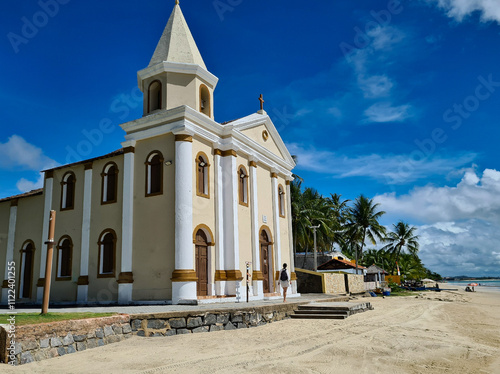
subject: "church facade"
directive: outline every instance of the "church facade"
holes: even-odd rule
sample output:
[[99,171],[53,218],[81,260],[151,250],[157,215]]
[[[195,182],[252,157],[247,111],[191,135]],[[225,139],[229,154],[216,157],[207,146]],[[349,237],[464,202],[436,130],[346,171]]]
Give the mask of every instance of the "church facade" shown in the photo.
[[0,269],[4,269],[1,304],[8,304],[10,263],[15,262],[16,298],[18,303],[40,304],[43,296],[50,211],[56,210],[51,303],[86,304],[161,302],[183,303],[246,300],[247,284],[250,300],[277,297],[280,292],[278,273],[282,263],[288,263],[292,277],[291,296],[297,295],[293,260],[290,185],[295,164],[271,120],[263,109],[244,118],[222,124],[215,121],[213,94],[219,79],[208,71],[178,4],[176,4],[148,67],[138,72],[138,84],[144,95],[144,117],[121,125],[126,135],[121,149],[103,156],[44,171],[44,189],[0,200]]

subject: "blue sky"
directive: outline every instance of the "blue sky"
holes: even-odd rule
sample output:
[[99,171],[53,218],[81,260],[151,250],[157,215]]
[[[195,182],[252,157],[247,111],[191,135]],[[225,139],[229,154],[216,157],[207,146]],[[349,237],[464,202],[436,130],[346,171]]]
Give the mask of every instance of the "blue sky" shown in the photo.
[[[258,96],[264,93],[265,107],[290,150],[300,158],[296,173],[323,194],[338,193],[350,200],[361,194],[376,198],[387,213],[382,222],[389,226],[401,219],[418,226],[422,244],[421,256],[427,266],[445,275],[500,275],[500,205],[499,124],[500,92],[500,4],[485,0],[347,1],[260,1],[238,0],[202,1],[182,0],[181,7],[209,70],[221,79],[215,93],[215,120],[222,122],[244,116],[259,110]],[[39,169],[105,154],[119,148],[124,134],[118,125],[142,116],[142,99],[137,87],[136,71],[147,67],[175,1],[106,1],[48,0],[25,2],[5,1],[0,16],[0,67],[3,72],[0,84],[0,197],[9,196],[40,186]]]

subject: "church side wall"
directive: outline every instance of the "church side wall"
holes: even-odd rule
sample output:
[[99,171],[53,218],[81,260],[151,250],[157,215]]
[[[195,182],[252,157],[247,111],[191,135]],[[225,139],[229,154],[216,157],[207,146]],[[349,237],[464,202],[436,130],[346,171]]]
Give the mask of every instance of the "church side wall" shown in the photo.
[[[252,235],[251,212],[251,204],[254,204],[251,198],[251,189],[250,185],[251,183],[249,176],[247,189],[248,193],[248,206],[245,206],[238,203],[238,211],[239,245],[240,250],[239,261],[239,269],[245,277],[246,271],[246,267],[245,262],[252,262]],[[250,176],[250,171],[249,162],[247,158],[238,155],[237,160],[237,166],[243,165]]]
[[285,193],[284,198],[284,203],[285,217],[279,217],[280,227],[281,251],[281,263],[287,263],[290,268],[291,260],[290,254],[291,250],[291,244],[289,240],[289,229],[288,220],[291,219],[291,212],[288,211],[288,206],[287,201],[288,197],[286,193],[287,192],[286,185],[286,180],[280,176],[278,179],[278,185],[282,186]]
[[[258,195],[259,227],[259,234],[263,226],[267,227],[274,243],[275,240],[273,214],[273,204],[271,172],[270,170],[258,163],[257,172]],[[275,254],[276,249],[273,244],[273,274],[280,269],[280,264],[275,264]],[[264,222],[264,215],[267,219],[267,222]]]
[[[215,157],[213,153],[213,148],[211,144],[202,140],[194,139],[193,142],[193,157],[192,155],[193,169],[192,183],[193,189],[193,231],[200,225],[206,225],[210,230],[210,237],[207,238],[213,242],[219,239],[214,237],[216,232],[215,219],[215,171]],[[198,196],[197,191],[197,167],[196,156],[202,151],[207,157],[210,165],[209,170],[209,198]],[[214,283],[216,261],[215,246],[209,246],[209,285]],[[196,264],[194,245],[193,243],[193,263]]]
[[14,260],[16,263],[16,286],[17,292],[19,291],[21,268],[21,251],[23,244],[28,240],[32,240],[35,246],[34,261],[32,272],[31,293],[31,300],[36,302],[36,284],[40,274],[40,268],[41,250],[43,245],[42,240],[42,232],[43,210],[44,200],[43,195],[19,199],[17,211],[16,232],[14,246]]
[[[52,274],[51,283],[51,301],[56,302],[65,302],[76,301],[77,286],[76,282],[80,271],[81,243],[84,188],[84,165],[77,165],[70,168],[65,168],[54,171],[54,181],[53,188],[52,209],[56,211],[55,237]],[[62,237],[66,235],[70,237],[73,245],[72,258],[72,276],[70,280],[56,280],[57,272],[57,247]],[[64,176],[68,171],[72,171],[75,175],[74,209],[68,210],[61,211],[61,193],[62,187],[61,182]],[[39,226],[41,231],[43,224],[41,219]],[[40,230],[40,235],[40,239],[42,235]]]
[[146,198],[146,168],[145,163],[148,156],[152,151],[160,151],[165,161],[175,161],[175,148],[174,135],[169,134],[137,142],[135,149],[134,190],[134,220],[133,261],[132,268],[134,276],[133,293],[133,300],[166,300],[172,298],[172,286],[171,277],[175,267],[175,165],[163,166],[163,194]]
[[7,245],[9,222],[11,201],[0,203],[0,272],[1,270],[0,277],[0,282],[4,280],[6,264]]
[[[92,167],[91,218],[89,248],[89,268],[88,275],[89,279],[88,296],[89,303],[100,302],[117,301],[117,285],[116,280],[120,272],[121,261],[122,231],[122,223],[121,219],[122,215],[123,193],[123,155],[94,161]],[[99,241],[104,230],[112,229],[116,234],[117,239],[116,244],[115,277],[111,278],[98,278],[99,250]],[[114,162],[117,166],[118,170],[117,202],[108,204],[101,204],[102,198],[102,174],[105,166],[110,162]],[[80,267],[75,272],[79,275]],[[80,242],[78,246],[80,249]]]

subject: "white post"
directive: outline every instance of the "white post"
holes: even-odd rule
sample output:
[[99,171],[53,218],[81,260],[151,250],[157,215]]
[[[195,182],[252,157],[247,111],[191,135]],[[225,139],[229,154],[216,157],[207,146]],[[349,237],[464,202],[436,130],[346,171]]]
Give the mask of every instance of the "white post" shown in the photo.
[[134,179],[134,163],[135,157],[133,144],[124,148],[125,152],[124,156],[123,187],[122,223],[122,238],[121,267],[118,282],[118,300],[119,304],[128,304],[132,302],[133,282],[132,264],[133,256],[133,215]]
[[[238,286],[241,286],[241,272],[239,269],[239,241],[238,218],[238,208],[239,204],[238,189],[238,176],[235,151],[225,151],[223,159],[223,176],[222,180],[224,188],[224,238],[226,266],[226,273],[228,277],[226,284],[226,292],[230,295],[236,295]],[[239,292],[242,292],[240,288]]]
[[172,279],[172,300],[173,304],[179,304],[181,302],[197,300],[197,292],[196,273],[194,269],[193,220],[193,168],[192,137],[188,135],[175,135],[175,147],[176,151],[175,160],[175,268]]
[[215,156],[214,168],[215,194],[215,217],[216,225],[215,232],[216,240],[215,242],[216,264],[215,295],[225,295],[226,277],[225,273],[224,244],[224,226],[223,215],[224,213],[223,208],[224,194],[222,178],[223,173],[221,151],[218,149],[214,150]]
[[53,171],[46,171],[45,174],[45,186],[44,191],[45,199],[44,203],[43,220],[41,247],[40,275],[40,279],[37,283],[37,303],[41,304],[43,300],[44,286],[44,282],[40,281],[45,278],[46,259],[47,253],[47,246],[44,244],[47,240],[49,231],[50,213],[52,208],[53,190]]
[[[274,234],[274,240],[275,262],[275,269],[281,269],[281,250],[280,229],[280,225],[279,218],[280,220],[279,209],[278,181],[278,178],[277,174],[273,172],[271,175],[272,179],[272,194],[273,212]],[[280,292],[279,283],[275,278],[275,274],[273,274],[274,283],[276,292]]]
[[89,262],[90,240],[91,203],[92,199],[91,192],[92,194],[92,163],[90,163],[85,165],[84,185],[83,208],[82,231],[81,248],[80,269],[80,273],[78,281],[77,296],[77,303],[87,303],[88,299],[88,276]]
[[[8,280],[9,278],[8,264],[14,260],[14,255],[15,237],[17,217],[17,206],[18,200],[14,200],[11,204],[10,210],[7,243],[6,258],[5,269],[5,273],[4,280]],[[8,301],[8,288],[2,288],[1,301],[2,305],[7,305]],[[16,263],[16,268],[17,272],[21,272],[23,270],[19,268],[20,264]]]
[[[259,230],[258,195],[257,172],[257,165],[255,161],[250,161],[250,192],[251,196],[250,200],[251,206],[251,218],[252,248],[253,260],[252,265],[253,271],[257,274],[261,275]],[[262,280],[253,279],[253,296],[263,296],[264,293]]]

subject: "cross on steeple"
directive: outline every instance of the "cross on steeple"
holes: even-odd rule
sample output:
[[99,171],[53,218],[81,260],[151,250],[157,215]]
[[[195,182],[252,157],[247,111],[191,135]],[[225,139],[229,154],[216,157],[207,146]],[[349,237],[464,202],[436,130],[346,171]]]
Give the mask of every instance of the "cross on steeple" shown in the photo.
[[263,111],[264,109],[264,102],[265,102],[263,98],[263,96],[264,95],[260,94],[260,99],[259,97],[260,105],[260,110]]

